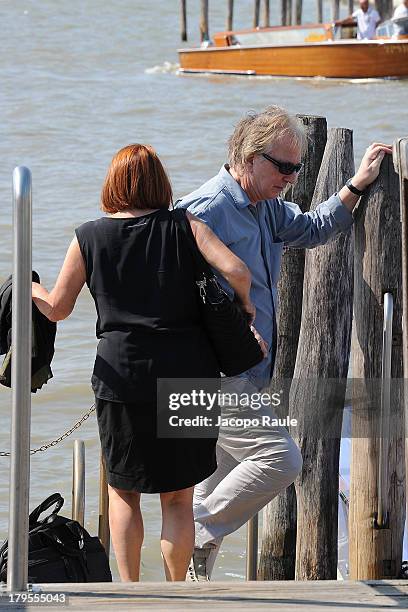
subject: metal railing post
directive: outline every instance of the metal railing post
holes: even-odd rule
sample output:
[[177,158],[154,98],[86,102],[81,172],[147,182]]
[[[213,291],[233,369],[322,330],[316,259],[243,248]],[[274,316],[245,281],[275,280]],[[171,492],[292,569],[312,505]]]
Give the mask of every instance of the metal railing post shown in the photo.
[[382,353],[381,407],[380,408],[380,418],[378,470],[378,501],[376,523],[376,527],[383,528],[387,526],[388,522],[388,514],[387,510],[388,500],[388,451],[390,432],[391,370],[392,344],[393,306],[393,297],[391,293],[385,293],[384,298],[383,348]]
[[85,507],[85,445],[83,441],[79,440],[75,440],[73,450],[73,469],[72,492],[72,519],[80,523],[80,525],[84,526]]
[[249,520],[247,524],[247,542],[246,575],[246,580],[257,580],[257,568],[258,546],[258,514],[257,514]]
[[13,272],[12,295],[12,369],[11,374],[12,394],[11,448],[10,485],[8,552],[8,566],[7,589],[11,592],[26,591],[28,576],[28,525],[29,503],[30,447],[31,392],[32,300],[31,296],[32,266],[31,258],[32,246],[31,179],[31,174],[28,168],[22,166],[15,168],[13,174]]

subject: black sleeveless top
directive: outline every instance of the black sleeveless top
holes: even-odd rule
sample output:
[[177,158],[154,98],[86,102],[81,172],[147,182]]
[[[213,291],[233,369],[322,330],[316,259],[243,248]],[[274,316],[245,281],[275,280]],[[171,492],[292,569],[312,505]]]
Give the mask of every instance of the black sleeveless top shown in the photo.
[[105,217],[85,223],[75,230],[86,268],[86,281],[95,303],[97,315],[96,332],[99,341],[92,379],[92,385],[96,398],[125,402],[155,402],[157,378],[202,377],[214,378],[219,376],[215,357],[200,323],[192,260],[183,232],[167,209],[162,209],[136,218]]

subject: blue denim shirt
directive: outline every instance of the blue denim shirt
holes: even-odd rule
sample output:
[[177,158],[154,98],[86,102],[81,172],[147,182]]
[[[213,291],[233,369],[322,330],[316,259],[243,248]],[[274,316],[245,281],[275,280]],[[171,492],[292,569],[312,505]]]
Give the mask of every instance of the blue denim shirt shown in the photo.
[[[280,272],[282,251],[284,246],[312,248],[325,243],[340,232],[347,231],[352,224],[352,216],[336,193],[311,212],[303,213],[296,204],[284,201],[280,198],[258,202],[256,207],[251,206],[248,196],[227,170],[228,166],[223,166],[218,174],[199,188],[177,202],[175,206],[185,208],[208,224],[221,240],[241,259],[246,263],[252,275],[251,299],[256,308],[256,317],[254,325],[270,347],[268,358],[244,374],[259,388],[269,383],[272,373],[275,357],[274,335],[276,336],[277,285]],[[232,290],[223,278],[219,277],[222,285],[232,295]]]

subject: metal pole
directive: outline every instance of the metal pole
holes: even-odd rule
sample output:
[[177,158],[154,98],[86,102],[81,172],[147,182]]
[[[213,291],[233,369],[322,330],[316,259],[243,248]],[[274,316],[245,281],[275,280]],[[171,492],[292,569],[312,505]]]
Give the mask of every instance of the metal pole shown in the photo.
[[75,440],[73,450],[73,472],[72,495],[72,519],[77,521],[84,527],[85,503],[85,445],[83,441]]
[[11,593],[27,590],[28,572],[28,526],[29,504],[30,446],[31,392],[31,341],[32,293],[31,289],[32,275],[31,267],[32,231],[31,192],[31,174],[28,168],[22,166],[15,168],[13,174],[13,277],[12,300],[12,368],[11,377],[12,389],[11,451],[8,550],[8,565],[7,588]]
[[258,545],[258,513],[248,521],[247,526],[247,548],[246,571],[246,580],[257,580],[257,567]]
[[391,293],[384,294],[384,313],[383,336],[382,365],[381,397],[380,418],[380,428],[378,462],[378,496],[377,515],[375,525],[379,528],[383,528],[387,526],[388,520],[388,513],[386,509],[388,505],[388,462],[390,418],[391,376],[392,336],[393,314],[393,297]]

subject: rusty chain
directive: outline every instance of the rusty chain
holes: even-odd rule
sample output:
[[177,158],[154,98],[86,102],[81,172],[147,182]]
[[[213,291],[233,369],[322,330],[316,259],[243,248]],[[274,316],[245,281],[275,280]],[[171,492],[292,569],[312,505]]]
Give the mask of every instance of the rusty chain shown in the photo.
[[[80,420],[75,423],[72,427],[56,439],[47,444],[43,444],[43,445],[35,449],[30,449],[30,455],[33,455],[39,452],[44,452],[50,448],[55,446],[66,438],[70,435],[84,423],[89,417],[94,410],[95,412],[95,404],[93,404],[86,413],[82,416]],[[0,457],[6,457],[10,456],[10,452],[0,452]]]

